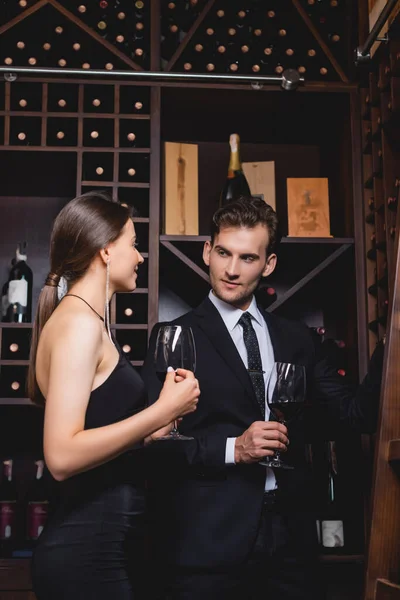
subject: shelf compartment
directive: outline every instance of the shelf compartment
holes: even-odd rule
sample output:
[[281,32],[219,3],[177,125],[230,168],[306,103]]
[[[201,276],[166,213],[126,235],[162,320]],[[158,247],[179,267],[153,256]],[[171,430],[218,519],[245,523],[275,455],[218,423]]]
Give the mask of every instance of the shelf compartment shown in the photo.
[[27,361],[29,357],[31,334],[31,330],[26,328],[21,329],[9,328],[5,328],[2,330],[1,349],[1,360],[4,365],[4,360],[11,361],[19,361],[23,360]]

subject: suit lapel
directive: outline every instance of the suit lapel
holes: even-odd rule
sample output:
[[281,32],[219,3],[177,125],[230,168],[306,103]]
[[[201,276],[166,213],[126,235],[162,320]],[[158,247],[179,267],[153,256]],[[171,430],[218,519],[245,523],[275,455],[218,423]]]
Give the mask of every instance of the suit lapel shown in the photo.
[[258,307],[260,311],[266,322],[273,349],[275,362],[286,362],[285,356],[287,355],[287,349],[284,348],[282,332],[281,332],[277,321],[275,317],[269,313],[264,310],[259,304]]
[[194,312],[199,326],[209,339],[214,347],[229,367],[235,376],[259,409],[254,390],[246,368],[232,339],[230,334],[225,325],[217,309],[207,297],[198,308]]

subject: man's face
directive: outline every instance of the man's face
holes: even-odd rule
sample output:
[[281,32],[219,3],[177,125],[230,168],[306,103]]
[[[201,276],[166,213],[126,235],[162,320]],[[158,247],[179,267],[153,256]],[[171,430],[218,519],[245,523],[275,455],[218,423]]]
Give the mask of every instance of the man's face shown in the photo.
[[261,278],[272,273],[276,265],[276,254],[270,254],[267,259],[266,252],[269,240],[268,230],[266,226],[259,224],[253,228],[233,227],[222,228],[219,233],[215,236],[213,245],[208,241],[204,244],[203,259],[209,270],[211,286],[216,296],[231,305],[246,310],[250,304],[254,292]]

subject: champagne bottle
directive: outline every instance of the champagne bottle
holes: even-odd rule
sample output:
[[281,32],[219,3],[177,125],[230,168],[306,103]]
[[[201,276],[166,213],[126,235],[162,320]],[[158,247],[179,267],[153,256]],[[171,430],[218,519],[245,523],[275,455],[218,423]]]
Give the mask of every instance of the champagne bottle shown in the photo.
[[235,133],[230,135],[230,160],[228,168],[227,180],[221,193],[220,198],[219,207],[223,206],[237,199],[242,195],[247,196],[251,195],[250,189],[242,168],[240,157],[240,140],[239,135]]
[[328,552],[334,552],[339,550],[344,547],[344,535],[343,518],[338,497],[338,475],[336,449],[336,445],[334,441],[330,441],[326,443],[326,455],[325,459],[326,469],[326,477],[325,481],[326,489],[324,506],[321,515],[321,543],[324,550]]
[[10,272],[8,288],[8,300],[9,304],[7,312],[7,322],[30,322],[32,314],[32,294],[33,278],[32,271],[27,264],[27,256],[26,252],[27,244],[24,242],[18,245],[16,252],[16,261]]
[[15,484],[13,477],[13,459],[3,460],[3,472],[2,481],[0,487],[0,539],[1,555],[7,557],[11,556],[16,536],[16,518],[17,496]]
[[26,497],[27,519],[26,536],[28,540],[33,541],[38,539],[44,527],[48,514],[48,500],[45,485],[43,480],[44,462],[42,459],[35,462],[36,468],[36,477]]

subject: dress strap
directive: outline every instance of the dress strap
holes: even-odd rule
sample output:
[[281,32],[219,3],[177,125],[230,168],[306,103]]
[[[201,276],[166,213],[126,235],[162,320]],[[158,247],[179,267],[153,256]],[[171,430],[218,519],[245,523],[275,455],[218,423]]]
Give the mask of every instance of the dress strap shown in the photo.
[[68,296],[75,297],[83,301],[104,323],[104,318],[82,297],[75,294],[68,293],[63,296],[63,298],[64,298]]

